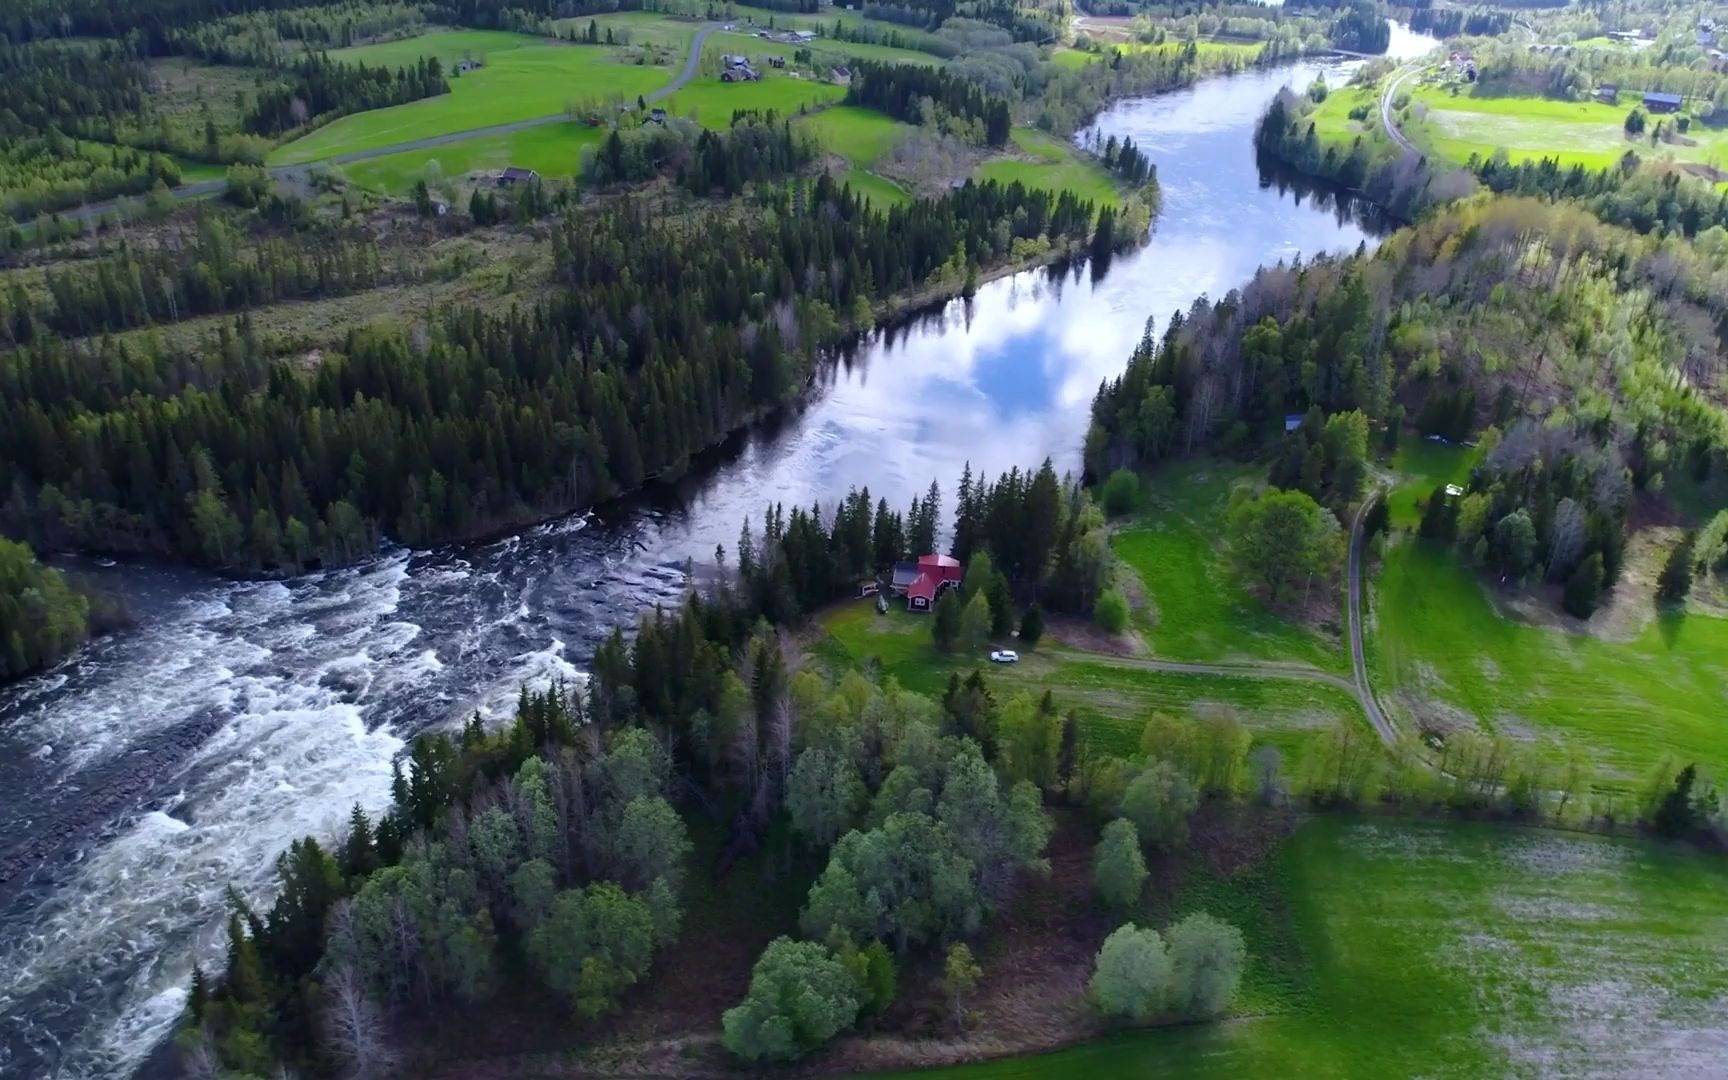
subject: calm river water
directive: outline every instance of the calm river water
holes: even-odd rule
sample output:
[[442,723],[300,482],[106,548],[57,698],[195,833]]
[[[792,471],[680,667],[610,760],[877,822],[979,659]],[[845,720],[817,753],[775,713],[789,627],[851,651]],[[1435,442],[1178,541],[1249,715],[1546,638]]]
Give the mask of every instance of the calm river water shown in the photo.
[[[365,566],[274,583],[238,583],[153,565],[87,569],[130,603],[137,629],[93,645],[57,671],[0,692],[0,1076],[123,1077],[146,1056],[179,1016],[192,963],[217,963],[226,886],[257,899],[267,894],[274,858],[299,834],[334,835],[355,802],[375,812],[387,805],[391,758],[415,732],[454,722],[473,710],[504,712],[522,683],[576,675],[599,638],[646,606],[678,600],[683,561],[734,544],[741,522],[771,499],[810,505],[861,485],[901,506],[936,477],[949,490],[965,462],[992,474],[1052,457],[1060,469],[1075,468],[1090,401],[1100,381],[1119,373],[1149,314],[1161,325],[1200,294],[1222,295],[1264,263],[1372,243],[1376,227],[1351,206],[1261,176],[1249,137],[1255,120],[1280,85],[1304,86],[1322,69],[1336,80],[1350,66],[1333,62],[1216,79],[1186,92],[1121,104],[1098,119],[1101,131],[1130,136],[1157,162],[1165,206],[1151,243],[1094,278],[1090,269],[1030,273],[986,285],[975,298],[861,346],[801,412],[754,434],[656,505],[548,524],[488,546],[421,553],[394,551]],[[1399,33],[1394,53],[1424,52],[1433,40]]]

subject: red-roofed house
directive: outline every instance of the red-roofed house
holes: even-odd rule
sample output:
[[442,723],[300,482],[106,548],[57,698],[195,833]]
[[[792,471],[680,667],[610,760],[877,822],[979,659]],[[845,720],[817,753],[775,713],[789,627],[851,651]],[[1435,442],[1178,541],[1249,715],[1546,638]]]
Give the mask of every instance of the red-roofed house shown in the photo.
[[915,575],[909,572],[915,568],[908,564],[900,564],[895,567],[894,586],[898,589],[903,589],[907,598],[908,609],[914,611],[930,611],[943,588],[959,586],[963,571],[959,561],[946,555],[928,554],[917,559]]

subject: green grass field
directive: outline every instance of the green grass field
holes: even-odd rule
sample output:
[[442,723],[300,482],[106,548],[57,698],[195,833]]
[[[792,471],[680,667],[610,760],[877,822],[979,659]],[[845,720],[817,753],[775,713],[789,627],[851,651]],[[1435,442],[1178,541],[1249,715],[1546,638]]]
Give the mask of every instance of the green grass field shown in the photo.
[[1407,1077],[1709,1075],[1718,1069],[1728,1036],[1728,938],[1719,931],[1728,873],[1718,858],[1623,841],[1473,825],[1402,823],[1326,818],[1306,824],[1284,848],[1268,882],[1289,907],[1289,934],[1248,933],[1252,943],[1293,953],[1277,957],[1296,977],[1268,978],[1250,969],[1239,1004],[1271,1015],[1127,1034],[1048,1055],[914,1074],[964,1080],[1028,1080],[1055,1075],[1097,1078],[1263,1076],[1364,1078]]
[[550,44],[529,36],[489,31],[452,31],[331,53],[335,59],[398,66],[435,55],[449,64],[467,54],[484,61],[484,68],[451,80],[452,92],[428,100],[347,116],[279,149],[271,158],[272,165],[305,163],[424,138],[557,114],[570,103],[619,93],[629,99],[663,85],[675,74],[667,68],[624,63],[625,49]]
[[1304,662],[1328,671],[1347,672],[1350,663],[1337,634],[1302,628],[1272,612],[1244,589],[1222,559],[1220,546],[1231,489],[1240,483],[1258,483],[1265,476],[1262,469],[1216,461],[1185,462],[1161,470],[1146,481],[1148,507],[1116,531],[1111,542],[1118,557],[1139,576],[1149,603],[1136,619],[1143,634],[1159,658],[1188,661],[1276,660]]
[[1063,141],[1030,129],[1016,128],[1011,135],[1017,157],[993,159],[980,165],[975,175],[978,180],[994,180],[1004,183],[1018,181],[1028,186],[1055,191],[1066,189],[1100,206],[1116,206],[1119,200],[1118,190],[1111,176],[1096,164],[1082,157]]
[[560,36],[565,36],[573,30],[579,35],[586,32],[591,22],[596,23],[602,42],[608,29],[614,32],[614,41],[631,45],[650,44],[677,49],[681,52],[687,49],[702,24],[700,20],[682,20],[651,12],[634,11],[608,13],[555,20],[553,24]]
[[911,196],[904,188],[889,179],[859,168],[851,168],[834,176],[837,181],[850,187],[862,195],[876,208],[883,209],[911,201]]
[[999,695],[1053,691],[1063,707],[1077,710],[1095,747],[1107,753],[1126,756],[1136,753],[1145,719],[1153,713],[1202,718],[1223,711],[1231,711],[1252,734],[1255,745],[1270,744],[1279,748],[1287,770],[1295,766],[1317,733],[1342,720],[1367,724],[1354,698],[1342,689],[1318,683],[1159,672],[1133,666],[1132,662],[1071,649],[1047,639],[1032,651],[1020,647],[1021,662],[1011,665],[990,665],[986,655],[944,654],[935,648],[930,637],[931,616],[904,611],[903,603],[891,602],[888,614],[878,615],[871,599],[833,606],[819,621],[824,634],[810,650],[836,672],[867,666],[917,692],[939,695],[951,675],[983,668]]
[[913,130],[912,126],[871,109],[854,106],[835,106],[799,120],[796,126],[812,133],[825,151],[843,156],[855,164],[867,166],[877,161]]
[[418,180],[439,177],[453,181],[474,172],[496,172],[508,165],[534,169],[547,178],[565,178],[577,175],[581,147],[601,141],[605,131],[565,121],[504,135],[476,138],[423,150],[409,151],[349,164],[341,169],[351,181],[368,190],[393,195],[408,195]]
[[[1452,551],[1407,537],[1389,546],[1371,586],[1368,658],[1371,676],[1384,701],[1417,726],[1473,723],[1514,738],[1550,740],[1582,749],[1605,775],[1634,782],[1667,752],[1715,771],[1728,765],[1728,622],[1699,613],[1651,618],[1631,641],[1615,641],[1507,619],[1489,601],[1482,578]],[[1420,504],[1440,483],[1466,483],[1477,453],[1469,448],[1432,443],[1407,434],[1393,463],[1400,481],[1388,497],[1393,525],[1412,533],[1421,520]]]
[[[1314,123],[1317,135],[1324,144],[1337,144],[1348,147],[1359,134],[1373,137],[1378,128],[1380,87],[1366,88],[1346,85],[1332,88],[1325,100],[1315,107],[1309,118]],[[1359,121],[1350,118],[1350,112],[1360,106],[1368,110],[1368,119]]]
[[1717,164],[1728,158],[1728,133],[1694,124],[1685,137],[1697,145],[1652,144],[1648,135],[1659,119],[1671,125],[1674,117],[1650,117],[1645,138],[1627,139],[1622,129],[1627,115],[1638,102],[1637,95],[1625,95],[1618,106],[1593,101],[1573,102],[1531,97],[1477,97],[1465,91],[1454,97],[1449,88],[1430,85],[1415,89],[1411,99],[1427,107],[1426,119],[1412,121],[1407,132],[1414,141],[1457,163],[1465,163],[1473,152],[1485,158],[1504,148],[1512,161],[1557,157],[1564,166],[1580,164],[1595,170],[1615,164],[1629,148],[1644,159]]
[[735,110],[772,110],[784,117],[793,117],[802,109],[814,109],[837,101],[845,96],[845,88],[831,83],[795,78],[782,74],[766,74],[759,82],[725,83],[716,77],[698,76],[663,103],[670,113],[681,116],[693,116],[705,127],[717,130],[729,127]]
[[1623,643],[1505,620],[1490,603],[1476,574],[1449,551],[1413,539],[1389,548],[1374,586],[1374,617],[1370,642],[1375,681],[1384,702],[1401,704],[1414,721],[1445,727],[1462,719],[1515,738],[1553,740],[1583,749],[1602,773],[1635,782],[1667,752],[1716,773],[1728,764],[1728,621],[1695,614],[1655,617],[1633,641]]

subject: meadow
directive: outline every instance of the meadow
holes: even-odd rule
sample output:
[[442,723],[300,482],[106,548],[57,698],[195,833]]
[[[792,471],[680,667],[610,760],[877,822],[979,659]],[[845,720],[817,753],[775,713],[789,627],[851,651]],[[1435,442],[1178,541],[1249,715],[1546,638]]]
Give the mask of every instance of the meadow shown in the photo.
[[1156,657],[1197,662],[1276,660],[1304,663],[1332,672],[1348,672],[1349,661],[1335,627],[1323,632],[1302,627],[1270,611],[1244,588],[1222,558],[1221,544],[1231,491],[1240,484],[1257,485],[1264,481],[1264,469],[1221,461],[1205,460],[1174,464],[1155,473],[1144,482],[1146,506],[1115,530],[1111,545],[1122,562],[1137,575],[1147,601],[1134,618]]
[[1579,163],[1594,170],[1613,165],[1630,149],[1643,159],[1707,163],[1719,163],[1728,147],[1728,132],[1711,131],[1696,123],[1684,137],[1697,143],[1692,146],[1650,142],[1649,133],[1660,119],[1671,126],[1675,117],[1649,116],[1647,132],[1643,138],[1627,139],[1623,127],[1628,113],[1640,102],[1636,95],[1627,94],[1617,106],[1594,101],[1574,102],[1532,97],[1478,97],[1465,91],[1455,95],[1445,86],[1425,85],[1413,91],[1412,100],[1426,107],[1426,117],[1409,123],[1407,133],[1418,144],[1462,165],[1473,153],[1485,158],[1504,148],[1512,162],[1555,156],[1564,167]]
[[1119,201],[1119,192],[1112,178],[1101,166],[1081,156],[1064,141],[1031,129],[1017,127],[1010,133],[1015,156],[994,158],[980,165],[975,174],[978,179],[1010,183],[1018,181],[1028,186],[1054,191],[1069,190],[1099,206],[1116,206]]
[[555,115],[571,103],[618,94],[630,99],[664,85],[675,74],[668,67],[630,64],[628,49],[550,43],[530,36],[490,31],[452,31],[333,52],[334,59],[396,67],[417,61],[422,56],[437,56],[449,67],[465,55],[483,61],[483,68],[451,79],[451,93],[429,99],[344,117],[276,150],[271,165],[301,164],[431,137]]
[[1222,713],[1233,714],[1251,734],[1254,746],[1271,745],[1279,749],[1286,771],[1293,770],[1319,733],[1342,721],[1367,726],[1356,699],[1345,689],[1324,682],[1165,672],[1139,665],[1135,659],[1066,647],[1049,635],[1032,650],[1010,640],[998,644],[1019,649],[1021,661],[1011,665],[989,664],[986,650],[976,654],[938,652],[930,638],[931,616],[905,612],[903,602],[891,602],[887,614],[877,614],[872,599],[837,604],[821,616],[810,654],[836,672],[863,667],[917,692],[939,695],[952,675],[983,669],[999,701],[1022,691],[1037,697],[1050,690],[1061,707],[1075,709],[1093,746],[1106,753],[1124,756],[1136,754],[1145,720],[1154,713],[1202,719]]
[[496,172],[509,165],[532,169],[551,179],[577,175],[582,147],[600,142],[605,130],[574,122],[566,121],[499,135],[483,136],[421,150],[408,151],[359,161],[341,167],[344,176],[364,189],[401,197],[411,193],[416,182],[425,178],[436,192],[438,179],[454,181],[475,172]]
[[1637,606],[1629,639],[1611,640],[1585,632],[1531,624],[1502,614],[1491,600],[1482,578],[1452,551],[1415,539],[1422,501],[1441,483],[1465,483],[1476,456],[1472,449],[1407,439],[1393,463],[1401,481],[1388,496],[1392,525],[1408,532],[1388,545],[1371,583],[1367,657],[1374,686],[1403,723],[1412,727],[1471,725],[1519,739],[1553,740],[1584,750],[1603,773],[1626,783],[1638,780],[1666,753],[1719,771],[1728,761],[1728,621],[1696,611],[1658,615],[1646,589],[1619,602]]
[[1052,1054],[908,1075],[960,1080],[1011,1080],[1058,1075],[1116,1078],[1242,1075],[1326,1077],[1707,1074],[1719,1066],[1728,1034],[1728,939],[1718,931],[1728,872],[1711,856],[1628,841],[1471,824],[1390,822],[1322,817],[1303,826],[1266,868],[1246,871],[1274,895],[1254,895],[1247,918],[1282,910],[1288,926],[1248,927],[1253,957],[1238,1004],[1241,1019],[1125,1034]]

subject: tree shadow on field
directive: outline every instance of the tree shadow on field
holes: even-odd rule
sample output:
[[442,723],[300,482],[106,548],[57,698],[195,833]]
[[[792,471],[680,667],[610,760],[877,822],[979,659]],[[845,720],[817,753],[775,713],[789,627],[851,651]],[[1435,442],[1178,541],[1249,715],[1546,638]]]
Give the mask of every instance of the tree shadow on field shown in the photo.
[[1657,617],[1657,625],[1665,646],[1671,651],[1676,647],[1686,620],[1686,612],[1683,606],[1664,606],[1659,609]]

